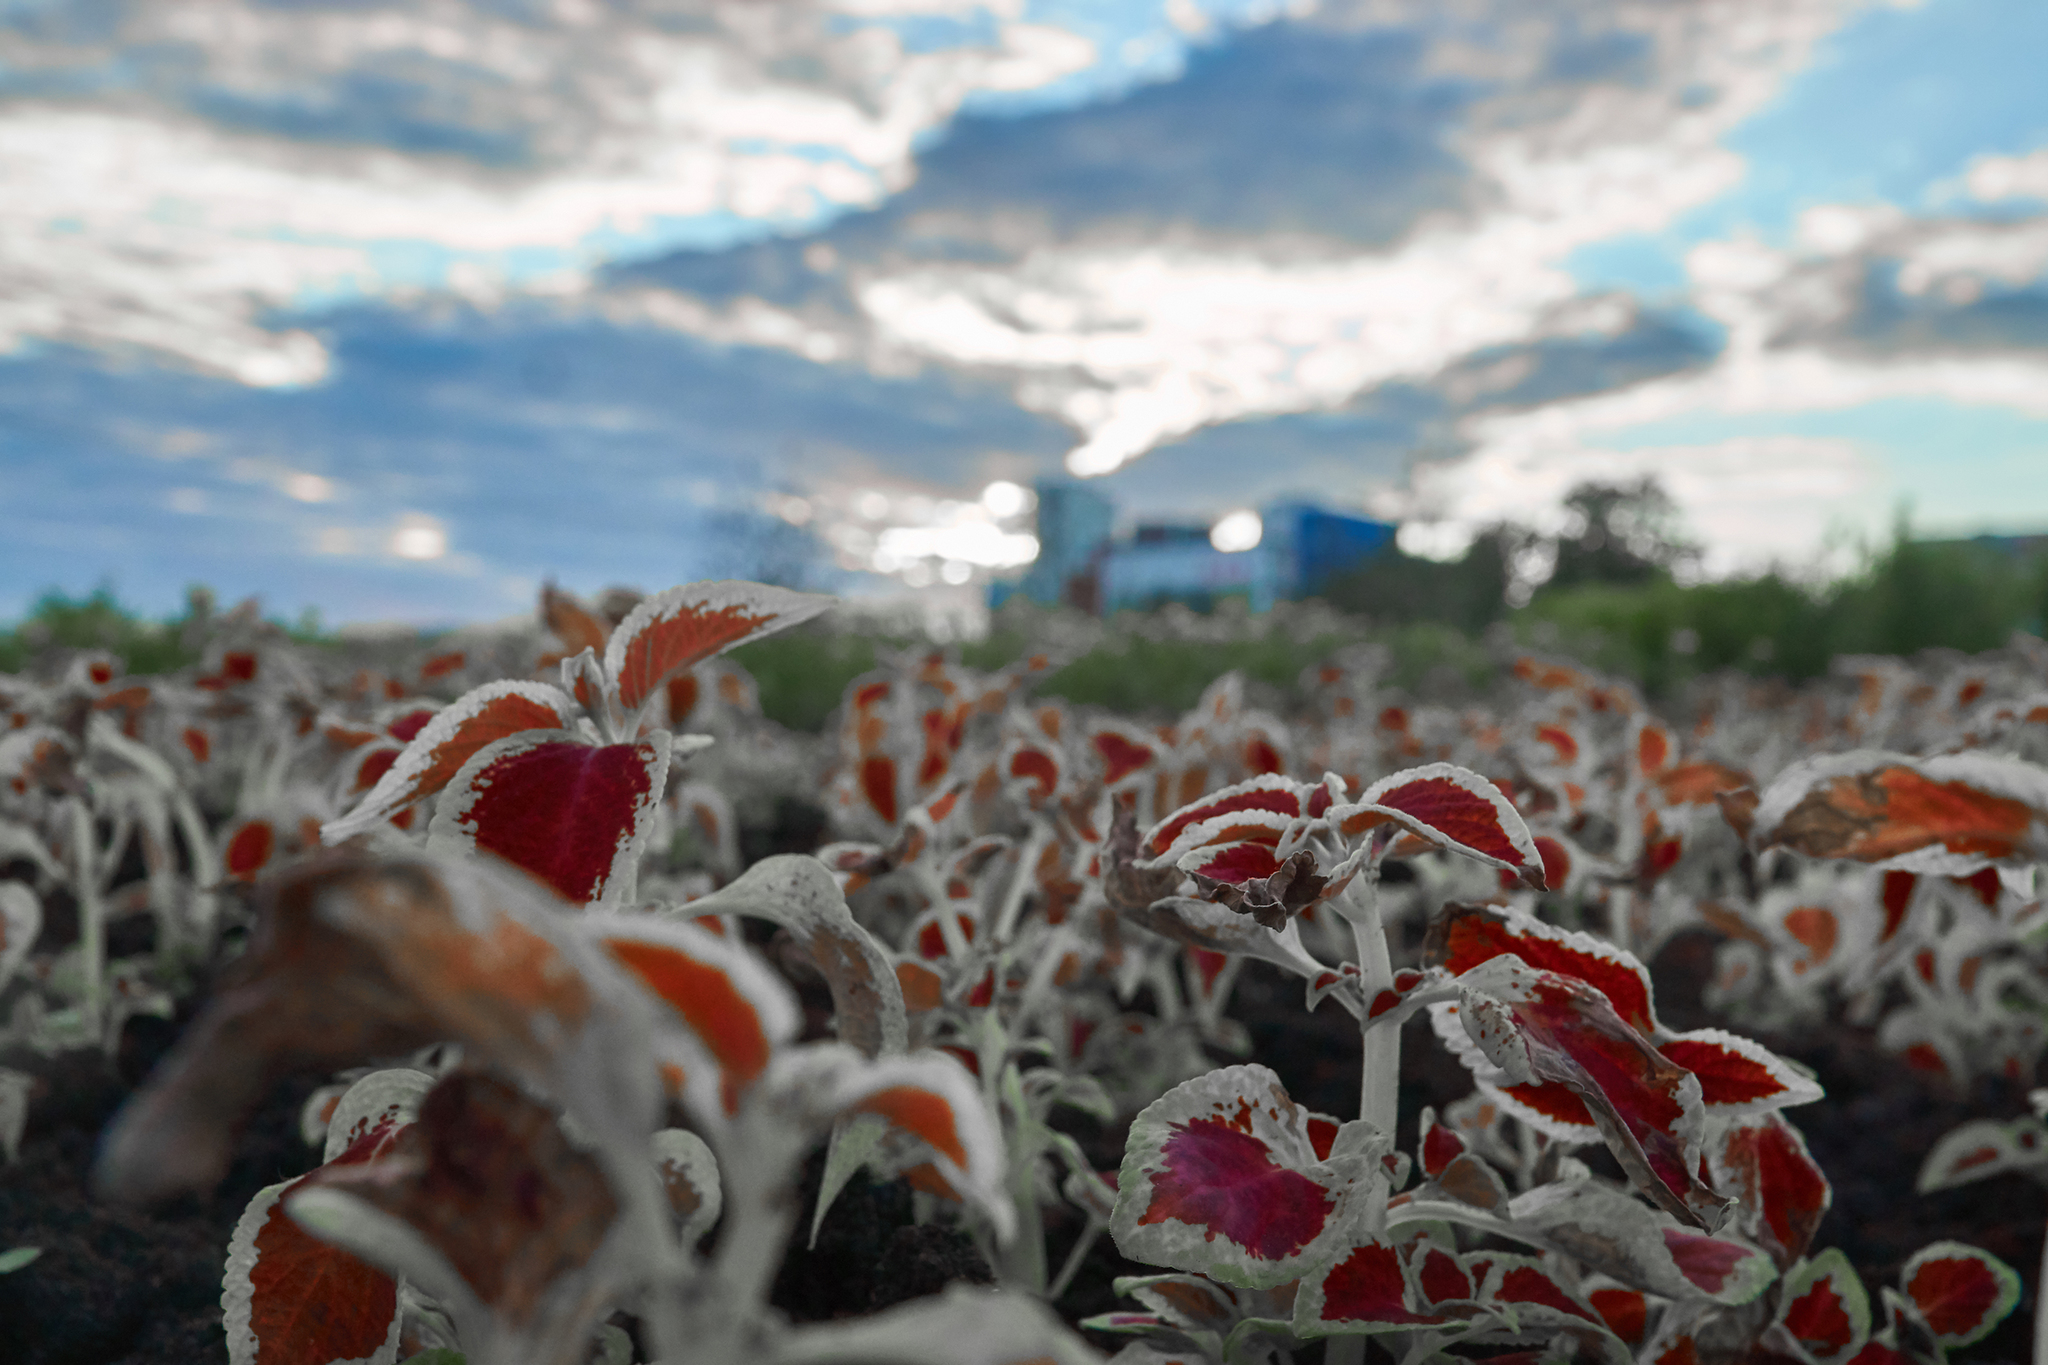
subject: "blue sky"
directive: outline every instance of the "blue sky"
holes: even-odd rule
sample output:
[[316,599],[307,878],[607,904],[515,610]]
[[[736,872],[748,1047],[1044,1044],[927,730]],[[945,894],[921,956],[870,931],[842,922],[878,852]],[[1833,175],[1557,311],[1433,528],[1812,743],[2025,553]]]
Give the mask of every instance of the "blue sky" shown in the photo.
[[1732,0],[1711,7],[1622,0],[1500,0],[1469,6],[1298,0],[800,0],[700,7],[573,1],[0,0],[0,553],[0,619],[49,589],[107,584],[145,609],[171,611],[191,581],[336,621],[483,619],[525,610],[545,576],[585,590],[777,567],[812,536],[852,588],[987,576],[1017,558],[1023,525],[981,490],[1066,472],[1100,480],[1130,516],[1203,517],[1298,494],[1404,520],[1404,544],[1445,554],[1497,517],[1544,523],[1578,479],[1660,474],[1720,571],[1814,563],[1885,531],[1902,504],[1925,531],[2048,530],[2048,95],[2031,66],[2048,42],[2048,10],[2025,0]]

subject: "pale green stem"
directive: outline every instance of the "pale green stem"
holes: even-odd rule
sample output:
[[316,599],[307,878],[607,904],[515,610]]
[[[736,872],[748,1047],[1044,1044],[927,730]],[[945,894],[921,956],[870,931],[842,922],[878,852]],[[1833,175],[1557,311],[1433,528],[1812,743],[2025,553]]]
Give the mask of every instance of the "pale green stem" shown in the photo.
[[1059,1272],[1044,1294],[1048,1303],[1056,1303],[1066,1291],[1082,1266],[1088,1253],[1106,1225],[1092,1217],[1087,1226],[1079,1236],[1065,1259]]
[[101,902],[95,845],[95,824],[85,798],[73,797],[69,803],[71,812],[75,895],[79,919],[80,959],[83,995],[80,1005],[92,1037],[99,1040],[104,1021],[104,983],[105,957],[104,908]]
[[1037,1294],[1045,1293],[1047,1267],[1045,1256],[1043,1219],[1037,1196],[1035,1162],[1012,1159],[1008,1182],[1010,1200],[1017,1216],[1016,1232],[1008,1244],[999,1247],[1001,1278],[1006,1286]]
[[[1378,865],[1375,859],[1362,870],[1338,900],[1338,909],[1352,929],[1367,1011],[1382,990],[1393,989],[1393,970],[1377,900]],[[1365,1027],[1369,1014],[1361,1017],[1362,1043],[1360,1118],[1393,1137],[1397,1121],[1401,1034],[1398,1026]],[[1364,1365],[1367,1339],[1362,1336],[1327,1337],[1324,1357],[1328,1365]],[[1382,1184],[1379,1200],[1387,1198]]]
[[[1361,871],[1342,895],[1340,908],[1353,931],[1364,997],[1368,1010],[1381,991],[1393,989],[1393,970],[1377,902],[1378,866],[1372,865]],[[1393,1026],[1362,1028],[1363,1051],[1360,1117],[1392,1137],[1397,1117],[1400,1055],[1400,1030]]]
[[215,942],[218,905],[216,888],[222,880],[222,869],[202,817],[182,790],[174,789],[168,797],[171,809],[186,848],[191,885],[191,926],[198,935],[197,955],[201,961],[211,954]]
[[1031,831],[1021,850],[1016,872],[1009,883],[995,923],[993,941],[1000,946],[1010,941],[1025,898],[1035,883],[1035,870],[1053,831],[1044,821],[1033,820]]

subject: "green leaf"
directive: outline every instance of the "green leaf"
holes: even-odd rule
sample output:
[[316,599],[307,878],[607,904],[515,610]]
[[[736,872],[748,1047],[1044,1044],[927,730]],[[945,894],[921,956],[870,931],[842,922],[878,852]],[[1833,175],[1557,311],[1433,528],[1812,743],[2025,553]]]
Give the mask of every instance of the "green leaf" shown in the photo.
[[0,1274],[7,1274],[22,1269],[36,1260],[42,1253],[42,1249],[35,1247],[18,1247],[0,1253]]

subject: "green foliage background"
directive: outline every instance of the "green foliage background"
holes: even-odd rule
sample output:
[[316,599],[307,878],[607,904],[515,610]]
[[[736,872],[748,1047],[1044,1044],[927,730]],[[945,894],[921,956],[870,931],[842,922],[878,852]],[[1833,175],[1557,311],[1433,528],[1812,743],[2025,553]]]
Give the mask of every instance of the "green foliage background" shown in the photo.
[[[1231,669],[1286,693],[1304,670],[1347,644],[1373,640],[1389,650],[1392,682],[1414,691],[1449,682],[1483,686],[1497,657],[1483,637],[1505,628],[1518,639],[1638,680],[1653,697],[1668,697],[1695,676],[1727,668],[1797,681],[1819,675],[1836,654],[1909,654],[1935,646],[1975,652],[2001,645],[2015,628],[2040,633],[2048,613],[2048,554],[2017,552],[1990,541],[1913,541],[1903,528],[1859,573],[1814,586],[1780,574],[1682,585],[1665,564],[1624,554],[1601,572],[1560,575],[1577,581],[1542,588],[1519,609],[1506,604],[1514,546],[1505,535],[1483,536],[1459,562],[1438,563],[1391,552],[1324,590],[1325,601],[1342,611],[1312,633],[1286,629],[1278,619],[1246,618],[1240,630],[1199,639],[1173,639],[1126,617],[1109,622],[1106,641],[1076,656],[1038,685],[1039,693],[1160,718],[1187,710],[1211,681]],[[131,673],[165,673],[195,661],[181,637],[193,616],[211,610],[211,594],[195,588],[186,614],[170,621],[149,621],[122,607],[110,589],[75,598],[47,593],[26,618],[0,634],[0,671],[20,671],[47,648],[105,648],[124,658]],[[883,651],[916,645],[819,625],[743,647],[733,656],[756,676],[765,713],[794,728],[815,730],[825,724],[849,681],[877,665]],[[959,647],[963,663],[993,669],[1044,645],[1011,622],[988,639]],[[301,642],[333,643],[312,619],[288,628]]]

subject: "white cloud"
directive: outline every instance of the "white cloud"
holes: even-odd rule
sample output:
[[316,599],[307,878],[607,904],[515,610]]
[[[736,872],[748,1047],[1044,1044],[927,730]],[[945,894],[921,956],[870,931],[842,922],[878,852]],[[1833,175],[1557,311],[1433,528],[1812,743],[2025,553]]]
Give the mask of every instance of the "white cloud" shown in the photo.
[[[913,52],[886,26],[844,22],[877,14],[866,0],[702,7],[681,24],[662,5],[608,6],[565,0],[517,21],[452,0],[397,7],[286,8],[242,0],[156,0],[130,6],[103,46],[40,41],[0,28],[0,67],[105,69],[117,83],[132,51],[177,57],[183,85],[94,106],[11,102],[0,118],[0,354],[36,339],[161,353],[256,386],[318,383],[330,362],[314,336],[265,328],[268,311],[420,287],[454,289],[491,300],[510,287],[563,289],[612,255],[806,225],[845,208],[872,205],[914,176],[914,145],[977,94],[1044,88],[1102,61],[1090,39],[1023,19],[1016,4],[993,3],[994,40]],[[466,139],[510,153],[503,167],[465,158]],[[974,9],[941,1],[885,7],[901,15]],[[203,109],[229,108],[233,127],[193,115],[187,95]],[[386,96],[355,93],[358,79],[389,86]]]
[[1862,531],[1885,513],[1886,475],[1880,466],[1849,441],[1791,436],[1738,437],[1708,444],[1670,445],[1621,450],[1559,444],[1497,442],[1467,457],[1418,465],[1408,488],[1390,502],[1389,511],[1425,518],[1403,527],[1402,546],[1410,552],[1447,558],[1461,551],[1478,528],[1503,520],[1555,530],[1562,526],[1562,497],[1581,481],[1628,482],[1647,474],[1657,476],[1678,506],[1687,528],[1707,546],[1704,571],[1717,576],[1776,563],[1806,566],[1816,553],[1816,529],[1836,525]]
[[[990,265],[902,256],[844,267],[859,316],[778,308],[753,299],[713,305],[650,289],[613,306],[720,340],[782,347],[820,358],[856,359],[883,374],[930,364],[1007,374],[1022,404],[1070,422],[1082,435],[1067,461],[1075,474],[1104,474],[1195,428],[1241,418],[1330,409],[1389,381],[1428,382],[1471,353],[1584,329],[1592,323],[1564,262],[1575,248],[1634,232],[1656,231],[1736,185],[1744,165],[1719,139],[1764,104],[1852,6],[1833,0],[1733,0],[1708,8],[1625,3],[1533,14],[1525,4],[1476,6],[1450,17],[1439,5],[1370,5],[1358,23],[1407,26],[1431,40],[1429,71],[1505,83],[1450,136],[1471,170],[1470,209],[1431,215],[1390,248],[1243,242],[1190,230],[1153,243],[1051,238],[1044,227],[1001,220],[947,223],[951,238],[981,233],[1010,249],[1031,232],[1021,259]],[[1548,81],[1532,69],[1566,28],[1641,36],[1655,74],[1649,81]]]
[[1965,173],[1964,182],[1969,193],[1980,200],[1991,202],[2020,198],[2048,200],[2048,146],[2022,155],[1988,155],[1973,159]]
[[441,559],[448,552],[449,540],[445,526],[437,519],[423,514],[410,513],[401,517],[387,542],[387,552],[403,560],[428,561]]

